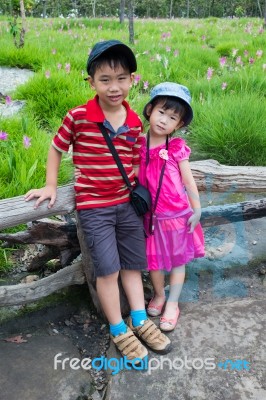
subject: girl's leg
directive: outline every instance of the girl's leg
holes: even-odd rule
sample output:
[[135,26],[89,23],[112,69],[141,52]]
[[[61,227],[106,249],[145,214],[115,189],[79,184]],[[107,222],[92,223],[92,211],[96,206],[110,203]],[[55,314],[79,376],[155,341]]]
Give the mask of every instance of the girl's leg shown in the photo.
[[155,306],[161,306],[165,301],[165,295],[164,286],[165,278],[164,271],[159,270],[155,271],[153,270],[154,271],[150,271],[150,276],[154,291],[154,296],[152,302]]
[[172,269],[172,270],[170,274],[170,288],[169,295],[164,312],[163,317],[167,319],[172,319],[176,317],[177,310],[178,306],[178,302],[181,292],[185,278],[185,265],[184,265],[177,267]]

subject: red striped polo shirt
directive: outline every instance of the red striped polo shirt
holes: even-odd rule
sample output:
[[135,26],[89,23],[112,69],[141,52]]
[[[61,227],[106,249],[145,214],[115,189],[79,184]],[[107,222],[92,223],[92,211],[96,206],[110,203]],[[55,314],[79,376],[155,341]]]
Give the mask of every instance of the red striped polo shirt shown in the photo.
[[[87,104],[76,107],[68,112],[51,144],[60,152],[68,152],[70,144],[73,148],[73,164],[80,169],[81,175],[76,181],[74,186],[76,194],[76,209],[84,209],[111,206],[129,201],[129,192],[114,159],[96,122],[105,122],[105,117],[101,108],[98,102],[97,94],[94,99],[90,100]],[[134,174],[133,165],[138,166],[140,162],[139,153],[142,128],[142,123],[138,115],[131,109],[126,101],[122,102],[128,113],[123,127],[126,132],[117,135],[113,138],[113,142],[131,183],[134,183]]]

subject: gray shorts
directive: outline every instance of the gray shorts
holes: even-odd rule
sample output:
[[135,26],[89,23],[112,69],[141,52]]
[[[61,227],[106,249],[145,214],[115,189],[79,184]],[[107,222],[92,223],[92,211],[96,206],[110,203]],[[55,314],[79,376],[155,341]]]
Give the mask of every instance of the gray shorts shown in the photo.
[[94,266],[95,277],[109,275],[122,269],[129,270],[142,270],[146,269],[147,265],[145,250],[145,240],[142,217],[138,217],[129,202],[114,206],[82,210],[78,210],[80,223],[86,239],[86,242],[89,248]]

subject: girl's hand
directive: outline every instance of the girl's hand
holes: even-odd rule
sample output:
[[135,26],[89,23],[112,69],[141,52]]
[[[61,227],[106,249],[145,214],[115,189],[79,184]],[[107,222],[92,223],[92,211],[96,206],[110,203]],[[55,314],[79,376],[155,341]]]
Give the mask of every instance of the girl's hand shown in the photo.
[[194,230],[198,223],[199,223],[201,215],[201,210],[194,210],[194,212],[188,220],[187,225],[190,225],[190,228],[189,233],[193,233]]
[[54,204],[56,199],[57,192],[56,187],[52,186],[46,186],[40,189],[32,189],[26,193],[24,197],[26,201],[33,200],[31,199],[38,198],[34,206],[34,209],[37,209],[40,204],[46,199],[50,199],[50,201],[48,204],[47,208],[51,208]]
[[75,167],[74,172],[74,176],[76,181],[81,175],[81,172],[79,168]]

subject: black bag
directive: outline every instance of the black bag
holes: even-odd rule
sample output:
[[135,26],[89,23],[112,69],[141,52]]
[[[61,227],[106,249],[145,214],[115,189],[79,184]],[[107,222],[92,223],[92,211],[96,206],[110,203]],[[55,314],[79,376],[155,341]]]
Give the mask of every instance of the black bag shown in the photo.
[[102,123],[98,123],[98,125],[115,160],[122,176],[125,181],[127,186],[130,191],[130,201],[135,211],[138,216],[142,216],[151,209],[151,197],[150,193],[147,188],[140,184],[136,178],[136,185],[132,186],[130,182],[120,159],[109,135]]
[[137,215],[140,216],[144,215],[145,213],[151,209],[151,196],[149,191],[142,185],[137,181],[136,186],[132,188],[130,196],[130,200],[133,207]]

